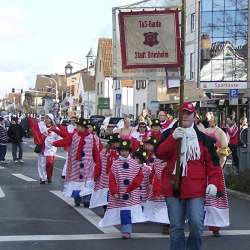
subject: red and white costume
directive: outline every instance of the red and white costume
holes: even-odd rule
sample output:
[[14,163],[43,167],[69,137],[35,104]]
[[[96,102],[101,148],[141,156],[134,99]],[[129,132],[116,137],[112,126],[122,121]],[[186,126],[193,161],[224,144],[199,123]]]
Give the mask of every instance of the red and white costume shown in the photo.
[[107,205],[108,201],[109,181],[109,173],[112,165],[114,161],[118,159],[119,155],[116,149],[109,149],[103,148],[100,154],[101,162],[101,173],[100,178],[98,178],[95,184],[94,190],[91,196],[90,205],[89,207],[92,208]]
[[[140,203],[141,203],[140,194],[140,186],[142,182],[143,178],[143,173],[141,168],[141,164],[138,164],[136,160],[132,159],[129,157],[125,159],[120,156],[113,164],[111,168],[109,179],[109,196],[107,209],[103,218],[99,223],[99,226],[102,227],[121,224],[120,211],[123,210],[130,210],[131,214],[131,220],[132,224],[135,223],[144,222],[145,220]],[[119,195],[119,199],[114,197],[115,193]]]
[[147,202],[145,203],[143,212],[147,220],[153,222],[169,224],[168,212],[166,203],[165,198],[162,194],[161,189],[162,170],[166,167],[166,163],[154,156],[151,156],[151,162],[148,163],[152,168],[151,176],[150,177],[152,185]]
[[86,132],[79,132],[75,131],[72,135],[68,134],[66,135],[61,133],[64,138],[65,139],[58,141],[53,144],[58,147],[69,147],[68,152],[68,167],[67,167],[63,192],[66,197],[85,196],[91,194],[94,188],[94,181],[95,177],[99,174],[100,170],[100,163],[96,160],[98,159],[97,155],[99,154],[93,135]]
[[[67,126],[66,129],[67,133],[72,134],[75,132],[76,126],[75,126],[71,124]],[[66,172],[68,159],[68,153],[66,148],[66,158],[64,166],[62,172],[62,176],[66,177],[64,176],[66,176]],[[64,129],[62,125],[61,125],[60,129]]]
[[151,189],[151,174],[152,168],[148,165],[144,163],[141,168],[142,168],[143,174],[144,177],[142,182],[140,186],[141,192],[141,205],[144,206],[147,201],[148,200]]
[[41,181],[44,181],[51,180],[53,172],[54,161],[57,148],[53,146],[53,142],[61,138],[55,133],[55,132],[50,129],[50,126],[45,126],[47,125],[43,122],[38,122],[33,119],[31,117],[29,122],[31,125],[32,131],[34,139],[34,143],[40,145],[42,150],[38,155],[38,173]]

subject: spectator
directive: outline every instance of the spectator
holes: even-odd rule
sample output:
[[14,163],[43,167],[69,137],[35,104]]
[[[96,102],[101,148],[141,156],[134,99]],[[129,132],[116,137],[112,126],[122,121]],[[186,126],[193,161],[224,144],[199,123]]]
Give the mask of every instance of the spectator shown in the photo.
[[[11,124],[8,130],[8,135],[12,144],[12,152],[13,160],[16,164],[18,162],[23,163],[23,158],[22,160],[23,152],[23,147],[22,142],[23,134],[23,130],[20,124],[18,124],[18,117],[12,117],[11,120]],[[17,147],[19,149],[18,158],[17,155]]]
[[239,129],[235,121],[236,120],[230,119],[232,118],[227,118],[227,128],[226,130],[229,137],[229,148],[231,149],[232,153],[233,163],[237,169],[238,173],[239,171],[239,160],[237,152],[238,140],[239,133]]
[[3,117],[0,117],[0,163],[5,163],[5,157],[7,150],[7,146],[8,138],[7,129],[5,127],[5,122]]
[[136,125],[137,124],[140,122],[144,122],[148,125],[146,126],[151,126],[151,117],[147,109],[143,109],[141,114],[139,116],[137,120],[137,121]]

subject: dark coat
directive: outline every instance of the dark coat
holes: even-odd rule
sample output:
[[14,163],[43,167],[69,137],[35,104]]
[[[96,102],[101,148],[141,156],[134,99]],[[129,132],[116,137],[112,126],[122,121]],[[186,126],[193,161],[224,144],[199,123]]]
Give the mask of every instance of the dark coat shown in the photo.
[[21,126],[22,125],[16,124],[11,124],[8,130],[8,135],[10,139],[10,142],[13,143],[18,143],[24,141],[22,140],[23,134],[23,130]]

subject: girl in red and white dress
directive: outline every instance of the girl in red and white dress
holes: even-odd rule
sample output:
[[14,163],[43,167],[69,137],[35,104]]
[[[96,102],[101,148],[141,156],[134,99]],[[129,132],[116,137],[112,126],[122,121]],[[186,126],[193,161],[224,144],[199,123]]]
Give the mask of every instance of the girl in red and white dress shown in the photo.
[[61,131],[57,130],[56,132],[61,135],[64,139],[57,141],[52,144],[58,147],[68,147],[68,167],[67,167],[63,192],[66,197],[73,197],[75,202],[75,206],[80,206],[81,201],[83,201],[84,207],[88,207],[89,205],[90,198],[94,188],[94,181],[98,176],[100,172],[100,164],[97,162],[95,162],[95,158],[98,159],[98,150],[92,135],[88,131],[88,127],[87,129],[88,122],[86,119],[80,118],[77,123],[77,130],[73,134],[65,133]]
[[130,155],[131,145],[130,141],[124,140],[120,142],[119,150],[119,157],[112,165],[109,177],[109,196],[107,209],[102,220],[100,221],[99,226],[101,227],[121,224],[122,238],[127,239],[131,237],[132,229],[132,224],[135,223],[144,222],[145,220],[140,203],[141,203],[140,194],[140,186],[143,180],[143,173],[141,168],[141,164],[138,164],[136,160],[132,159]]
[[144,214],[147,220],[153,222],[160,223],[164,224],[162,231],[163,233],[168,234],[169,220],[168,216],[168,212],[166,203],[165,198],[162,194],[161,185],[162,187],[162,177],[161,177],[163,169],[165,168],[167,163],[161,160],[155,156],[154,151],[154,147],[157,145],[158,141],[157,139],[152,137],[146,143],[145,141],[144,147],[148,154],[148,158],[146,162],[152,169],[150,178],[152,185],[148,199],[144,207]]
[[[65,129],[67,133],[73,134],[75,132],[76,128],[76,124],[77,118],[74,116],[73,115],[70,119],[70,124],[66,126],[63,126],[62,124],[59,126],[57,126],[61,129],[59,130],[64,130],[65,132]],[[64,180],[65,178],[66,173],[68,158],[68,151],[67,153],[68,149],[66,148],[65,147],[66,157],[65,162],[62,172],[62,176],[61,176]]]
[[151,181],[150,176],[151,178],[151,172],[152,168],[146,164],[146,162],[148,155],[146,151],[141,148],[142,149],[138,149],[134,154],[134,157],[141,166],[144,178],[140,186],[141,194],[141,204],[143,209],[144,207],[144,206],[147,201],[148,200],[151,189]]
[[39,146],[38,159],[38,172],[40,179],[40,184],[45,184],[45,182],[51,183],[52,181],[53,170],[55,158],[55,153],[56,155],[57,148],[53,146],[53,142],[59,139],[60,137],[53,131],[55,126],[53,114],[48,113],[45,117],[45,122],[41,121],[39,122],[34,119],[30,118],[29,119],[29,124],[30,124],[34,139],[34,143]]
[[100,178],[96,179],[94,190],[91,196],[90,204],[90,208],[98,207],[102,205],[105,211],[108,201],[108,190],[109,192],[108,185],[109,173],[112,165],[114,161],[118,159],[119,155],[117,149],[119,147],[120,141],[119,134],[114,134],[109,136],[109,140],[107,143],[107,147],[102,149],[100,153],[101,163],[101,173]]
[[131,140],[132,144],[132,148],[134,152],[138,149],[140,148],[140,147],[143,143],[145,141],[148,139],[150,132],[150,130],[148,128],[146,123],[144,122],[139,122],[137,131],[133,132]]

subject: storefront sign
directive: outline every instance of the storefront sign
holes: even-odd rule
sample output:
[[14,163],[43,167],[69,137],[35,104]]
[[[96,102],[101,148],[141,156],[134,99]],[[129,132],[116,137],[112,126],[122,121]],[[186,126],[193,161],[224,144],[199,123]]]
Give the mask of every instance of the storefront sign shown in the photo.
[[164,10],[162,11],[149,11],[121,12],[119,13],[120,35],[122,62],[122,69],[145,68],[176,67],[180,67],[180,50],[179,31],[178,10]]
[[201,89],[233,89],[247,89],[247,82],[200,82]]

